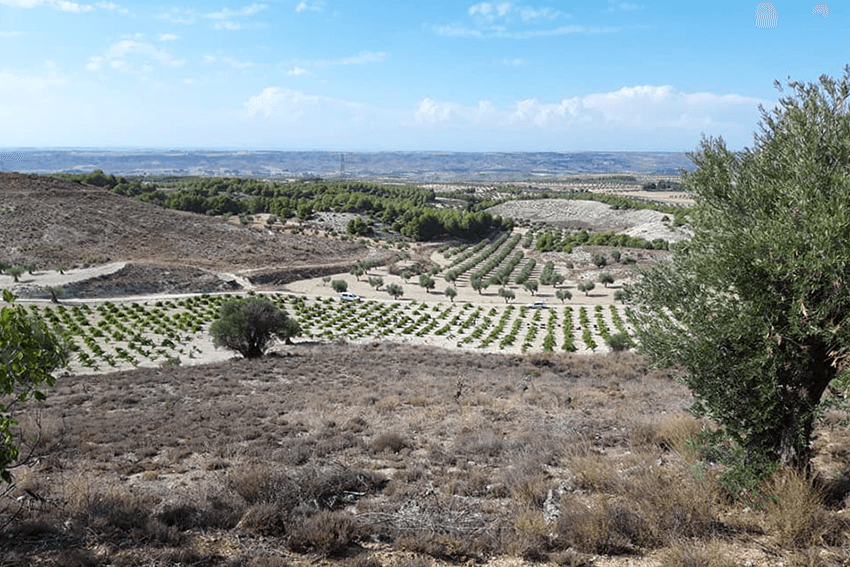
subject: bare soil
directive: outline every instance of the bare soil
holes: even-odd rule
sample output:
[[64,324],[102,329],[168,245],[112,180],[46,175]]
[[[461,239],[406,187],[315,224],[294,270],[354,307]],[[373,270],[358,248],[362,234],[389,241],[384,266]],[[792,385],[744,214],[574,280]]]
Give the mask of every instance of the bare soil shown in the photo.
[[616,231],[651,241],[658,238],[673,242],[677,242],[688,238],[692,235],[685,227],[673,227],[668,215],[657,211],[649,210],[615,209],[606,204],[593,201],[557,199],[543,199],[537,200],[509,201],[492,208],[490,212],[509,217],[579,229],[584,228],[602,231]]

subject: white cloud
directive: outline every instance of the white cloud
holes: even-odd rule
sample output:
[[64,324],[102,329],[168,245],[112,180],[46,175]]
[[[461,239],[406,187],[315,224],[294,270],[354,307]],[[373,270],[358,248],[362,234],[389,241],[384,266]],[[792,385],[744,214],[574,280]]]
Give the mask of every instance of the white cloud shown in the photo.
[[519,9],[520,17],[524,22],[531,22],[531,21],[544,19],[549,20],[555,19],[561,17],[569,17],[568,15],[562,12],[548,8],[539,8],[523,7]]
[[288,119],[294,119],[303,115],[305,107],[317,105],[328,99],[319,96],[306,94],[298,91],[276,87],[267,87],[257,95],[251,97],[244,103],[248,116],[252,118],[269,118],[273,116]]
[[246,29],[245,25],[236,22],[228,21],[216,22],[215,21],[214,28],[218,30],[228,30],[233,31],[237,30]]
[[497,4],[488,2],[482,2],[472,6],[468,10],[468,14],[473,17],[478,16],[491,20],[498,17],[504,17],[511,11],[512,5],[508,2],[502,2]]
[[457,23],[430,26],[437,34],[450,37],[526,39],[530,38],[574,34],[584,34],[617,31],[613,28],[604,28],[596,26],[562,26],[548,29],[541,27],[541,23],[552,22],[558,19],[569,19],[570,15],[550,7],[516,6],[509,2],[488,2],[484,1],[470,6],[467,10],[467,15],[470,19],[469,24]]
[[642,5],[625,2],[619,2],[615,0],[609,0],[609,7],[608,12],[617,10],[624,11],[634,11],[643,9],[645,7]]
[[247,117],[254,119],[263,119],[278,122],[288,122],[304,120],[314,120],[322,123],[338,121],[338,124],[362,121],[365,114],[375,112],[375,109],[370,109],[361,104],[334,98],[306,93],[292,89],[276,87],[266,87],[257,95],[251,96],[243,105]]
[[0,71],[0,92],[13,91],[21,91],[35,95],[39,95],[48,90],[54,87],[64,86],[68,81],[52,71],[47,76],[29,75],[17,75],[5,69]]
[[386,52],[362,51],[355,55],[336,59],[326,59],[302,62],[302,63],[318,67],[357,65],[376,63],[385,61],[386,57]]
[[526,62],[520,58],[504,58],[499,62],[505,66],[517,67],[521,66]]
[[[137,39],[124,39],[109,46],[103,55],[91,56],[86,67],[89,71],[99,71],[105,63],[112,69],[128,73],[136,73],[147,74],[153,71],[155,67],[151,62],[157,62],[159,66],[173,68],[185,66],[185,60],[175,58],[166,50],[149,43],[143,42]],[[133,35],[134,38],[139,36]]]
[[318,1],[309,2],[305,1],[301,1],[296,7],[295,11],[299,13],[307,11],[311,11],[320,12],[324,10],[324,2],[320,0]]
[[308,73],[307,69],[301,67],[296,65],[292,69],[287,72],[287,75],[292,76],[300,76],[307,75]]
[[221,60],[233,68],[243,70],[254,66],[254,63],[250,62],[242,62],[235,59],[231,57],[225,57]]
[[203,55],[202,58],[203,62],[209,64],[215,63],[217,60],[216,56],[210,55]]
[[10,6],[16,8],[22,8],[29,9],[44,6],[56,10],[73,13],[90,12],[96,7],[101,9],[122,11],[122,13],[129,13],[115,4],[104,2],[98,2],[94,5],[77,3],[69,0],[0,0],[0,5]]
[[361,51],[356,55],[331,62],[331,64],[338,65],[356,65],[370,63],[381,62],[385,60],[386,54],[383,52]]
[[542,29],[518,31],[509,31],[505,26],[493,26],[485,29],[481,29],[452,25],[434,26],[435,32],[439,35],[450,37],[489,38],[522,39],[567,35],[586,35],[615,33],[620,31],[620,27],[611,27],[571,25],[548,29]]
[[193,24],[197,18],[197,13],[188,9],[181,9],[174,7],[170,11],[159,14],[157,18],[166,20],[172,23],[181,24]]
[[179,39],[179,36],[175,34],[171,33],[160,33],[158,37],[159,42],[164,42],[175,41]]
[[225,20],[237,17],[251,16],[260,12],[268,8],[268,4],[258,4],[254,3],[239,10],[232,10],[226,7],[217,12],[209,13],[204,16],[209,19],[220,20]]
[[10,38],[17,37],[24,35],[24,32],[20,31],[0,31],[0,39]]
[[439,123],[447,123],[457,116],[462,116],[464,113],[462,106],[458,104],[449,102],[439,102],[429,97],[426,97],[421,100],[417,109],[414,114],[416,122]]
[[110,2],[96,2],[95,5],[98,8],[111,11],[116,11],[122,14],[129,14],[129,9],[120,6],[114,3]]
[[428,97],[421,100],[412,114],[414,122],[457,126],[487,123],[492,128],[530,128],[550,130],[581,128],[603,128],[645,130],[671,128],[698,133],[708,127],[728,123],[729,117],[755,116],[759,104],[770,106],[767,101],[735,94],[683,93],[668,85],[658,86],[642,85],[621,88],[617,91],[594,93],[583,96],[567,97],[555,102],[544,102],[536,98],[529,98],[516,101],[506,108],[499,108],[489,101],[481,101],[474,106],[438,100]]

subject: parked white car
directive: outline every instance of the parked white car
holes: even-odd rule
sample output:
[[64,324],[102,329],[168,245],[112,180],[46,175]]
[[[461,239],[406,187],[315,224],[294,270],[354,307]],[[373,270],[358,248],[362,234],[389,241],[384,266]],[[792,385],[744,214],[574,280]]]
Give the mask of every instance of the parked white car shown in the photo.
[[345,292],[340,294],[341,299],[347,301],[359,301],[360,297],[356,294],[349,292]]

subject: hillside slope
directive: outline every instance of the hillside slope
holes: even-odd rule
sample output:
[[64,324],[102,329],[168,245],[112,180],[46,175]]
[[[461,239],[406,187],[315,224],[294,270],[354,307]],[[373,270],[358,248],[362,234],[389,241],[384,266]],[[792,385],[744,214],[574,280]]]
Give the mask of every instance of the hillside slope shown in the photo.
[[98,264],[110,261],[185,266],[208,271],[234,271],[242,269],[307,267],[348,261],[366,253],[364,246],[318,237],[273,233],[267,230],[237,226],[206,216],[169,210],[110,193],[102,189],[44,176],[0,173],[0,231],[4,235],[0,244],[0,261],[15,265],[33,264],[42,269],[50,269],[63,264],[71,267],[84,264]]

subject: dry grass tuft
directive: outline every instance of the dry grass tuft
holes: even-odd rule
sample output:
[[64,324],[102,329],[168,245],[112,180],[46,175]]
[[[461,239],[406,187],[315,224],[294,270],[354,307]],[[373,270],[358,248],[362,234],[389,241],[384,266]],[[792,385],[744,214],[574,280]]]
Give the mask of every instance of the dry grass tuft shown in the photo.
[[803,549],[824,544],[844,546],[850,541],[848,535],[849,521],[841,519],[825,509],[823,492],[818,488],[801,472],[789,469],[781,469],[765,481],[762,488],[765,495],[764,516],[764,526],[767,532],[775,535],[778,545],[787,549]]
[[380,453],[384,452],[399,453],[401,450],[410,446],[409,440],[396,433],[383,433],[374,439],[370,445],[370,447],[373,453]]
[[706,542],[686,540],[672,542],[662,555],[660,567],[736,567],[741,565],[737,552],[729,549],[729,546],[713,540]]
[[327,556],[338,556],[344,553],[351,544],[367,534],[347,512],[339,511],[323,510],[306,518],[293,520],[288,533],[287,547],[298,553],[317,553]]

